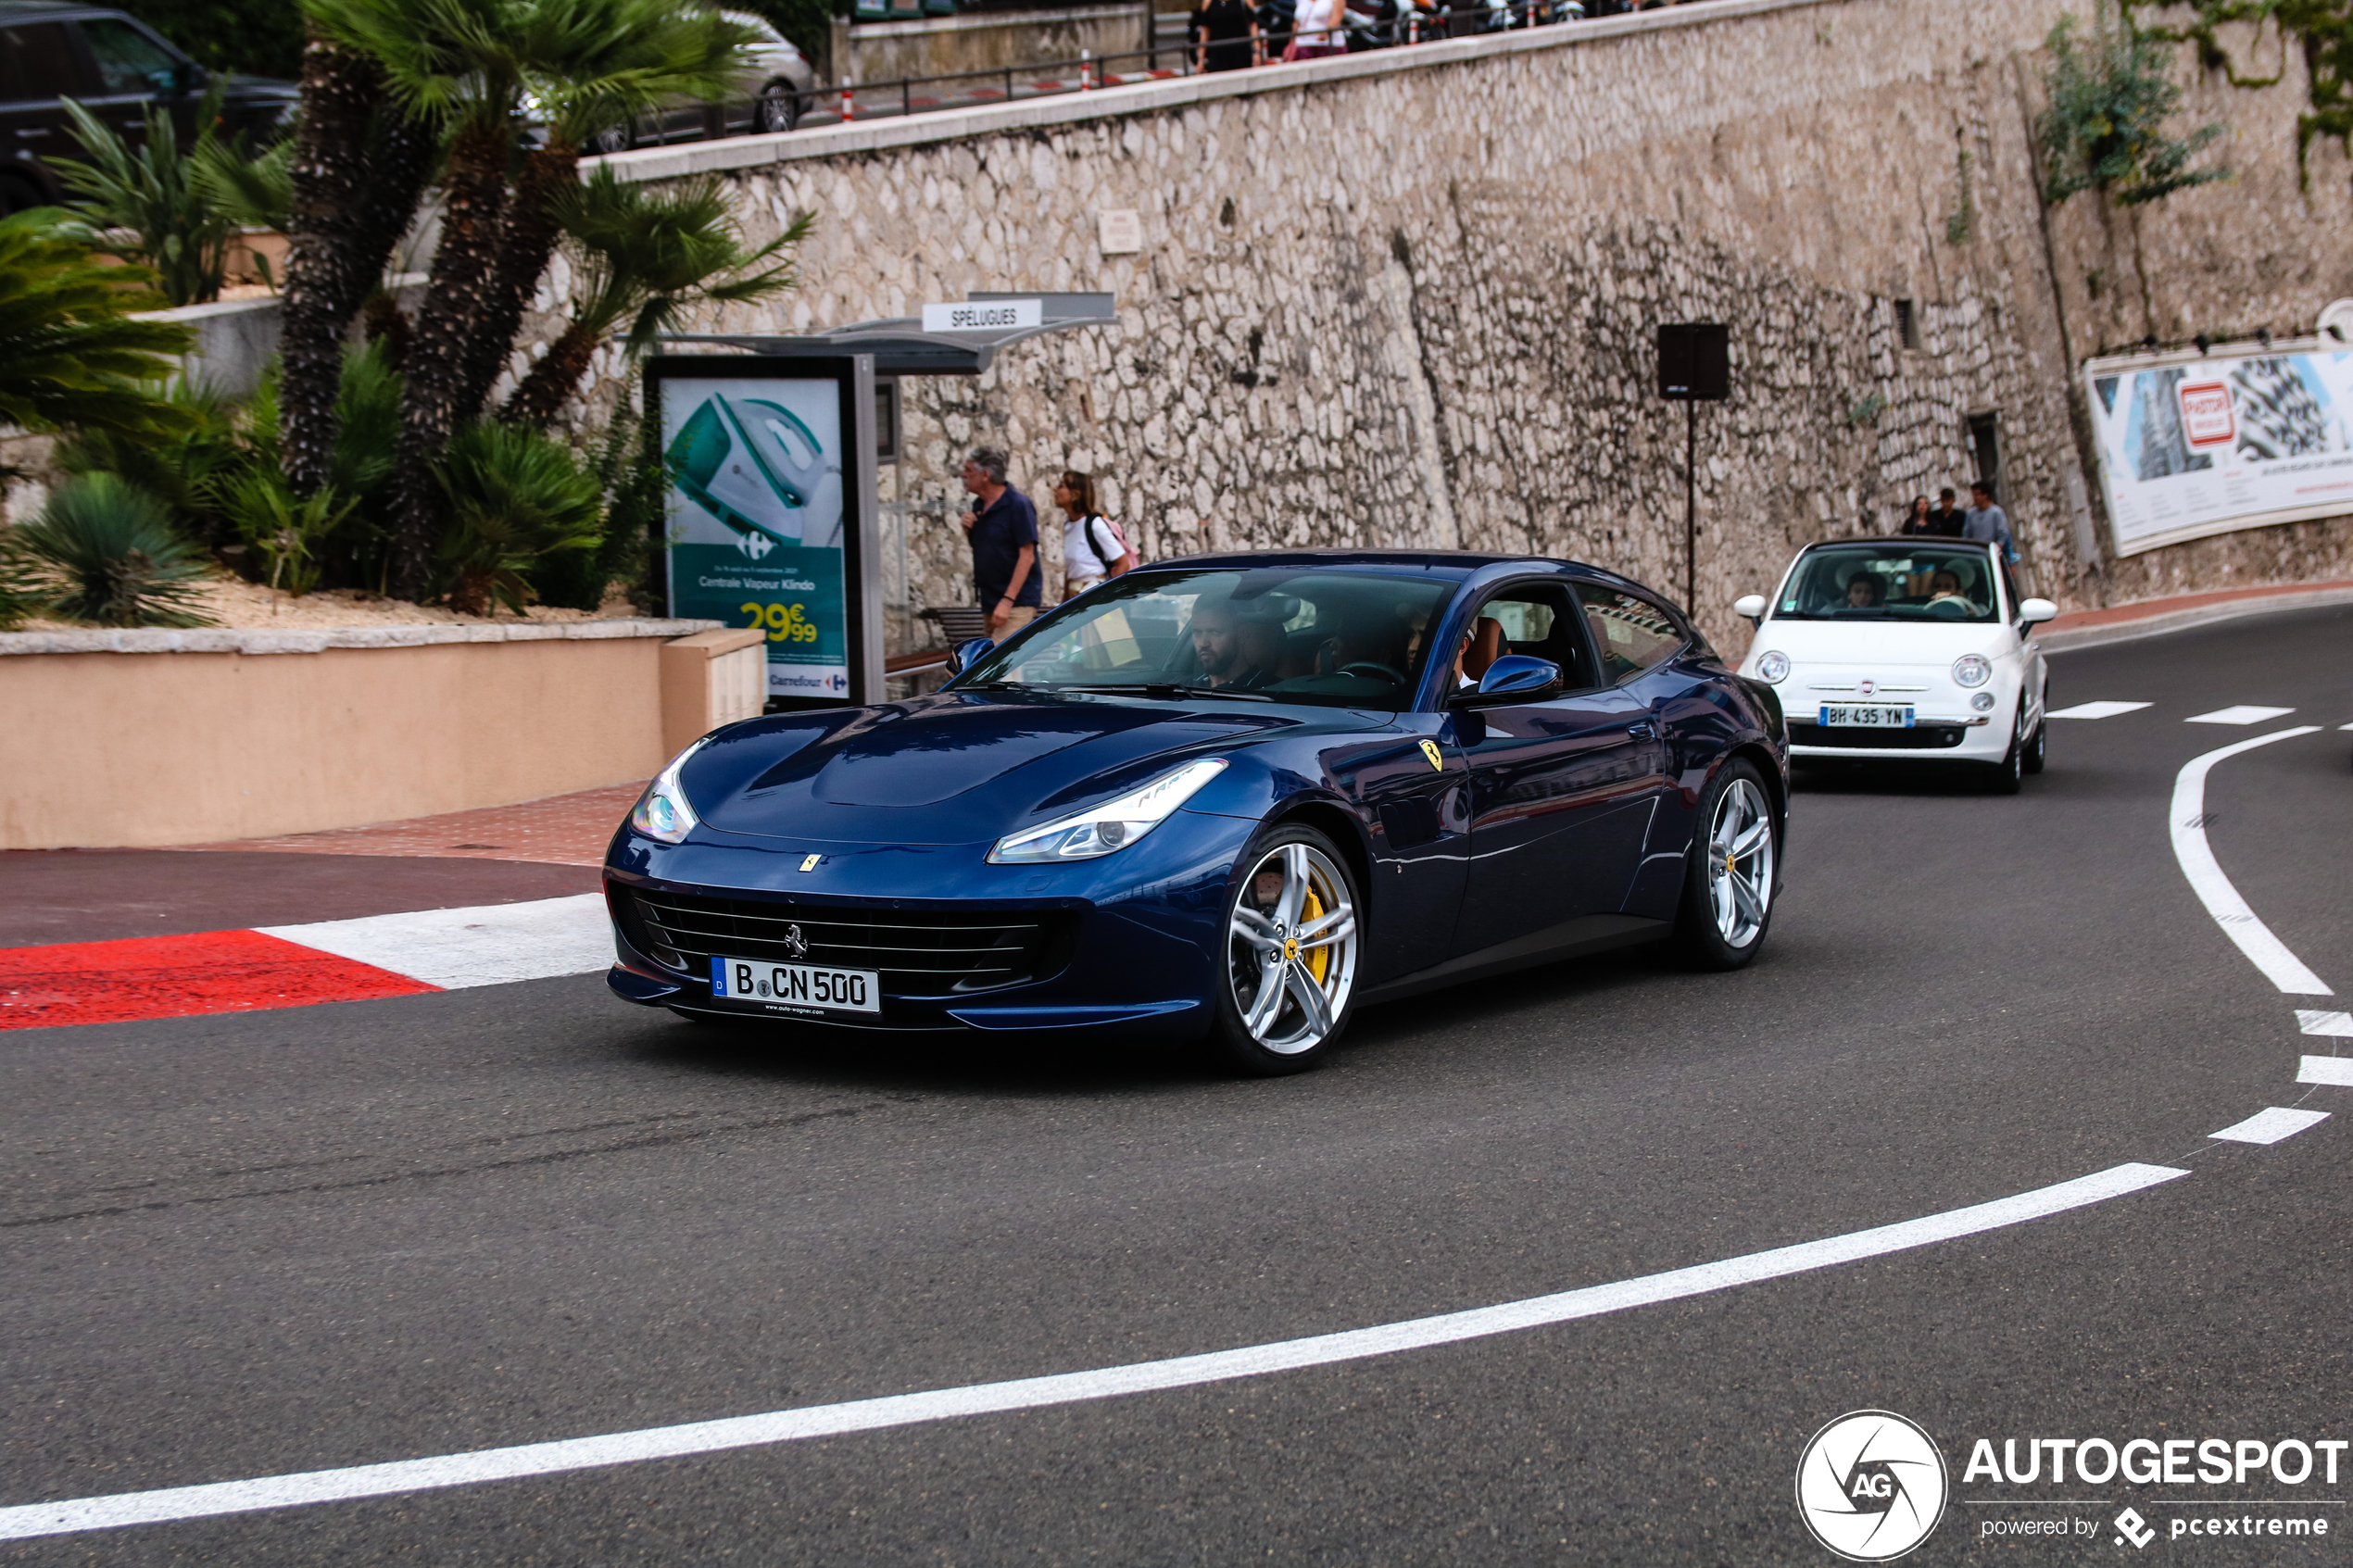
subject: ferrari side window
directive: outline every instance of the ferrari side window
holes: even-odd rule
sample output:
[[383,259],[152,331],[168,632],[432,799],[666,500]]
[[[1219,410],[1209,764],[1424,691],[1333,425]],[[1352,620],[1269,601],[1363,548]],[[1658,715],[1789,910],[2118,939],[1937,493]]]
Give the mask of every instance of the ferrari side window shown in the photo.
[[1605,669],[1605,677],[1616,684],[1642,672],[1672,657],[1685,643],[1672,618],[1662,608],[1640,596],[1592,583],[1579,583],[1577,588]]

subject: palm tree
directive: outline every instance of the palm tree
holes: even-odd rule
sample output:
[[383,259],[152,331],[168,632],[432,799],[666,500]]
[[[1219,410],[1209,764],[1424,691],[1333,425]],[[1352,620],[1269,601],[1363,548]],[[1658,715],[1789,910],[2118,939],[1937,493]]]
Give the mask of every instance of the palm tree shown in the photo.
[[287,231],[290,242],[281,340],[283,456],[288,479],[296,495],[311,495],[333,482],[346,333],[354,316],[381,279],[390,253],[413,220],[423,182],[440,144],[437,130],[389,100],[382,68],[370,56],[314,31],[304,55],[301,119],[295,140]]
[[586,180],[559,194],[553,207],[581,263],[579,297],[569,323],[499,411],[502,420],[533,428],[545,428],[575,390],[599,344],[627,322],[626,352],[641,354],[691,304],[757,301],[792,288],[798,283],[793,262],[779,256],[806,238],[813,220],[804,213],[778,238],[755,249],[746,246],[734,222],[724,182],[708,178],[661,194],[619,181],[609,169],[599,168]]
[[0,220],[0,420],[35,432],[78,427],[153,441],[171,440],[190,426],[190,417],[140,384],[170,376],[193,343],[193,331],[182,323],[132,319],[130,312],[159,307],[163,301],[145,287],[152,279],[144,268],[97,266],[83,245],[55,232],[59,213],[37,209]]
[[[726,26],[709,12],[680,10],[672,0],[308,0],[313,19],[322,33],[379,61],[394,97],[412,113],[448,129],[441,239],[405,360],[406,383],[395,482],[398,502],[389,579],[395,595],[413,598],[427,587],[443,503],[434,472],[454,427],[476,412],[486,385],[476,385],[489,343],[502,359],[513,334],[497,335],[507,284],[498,265],[510,209],[508,180],[517,119],[531,103],[585,106],[601,114],[635,113],[677,93],[717,91],[711,72],[686,69],[684,41]],[[518,240],[528,245],[529,213]]]

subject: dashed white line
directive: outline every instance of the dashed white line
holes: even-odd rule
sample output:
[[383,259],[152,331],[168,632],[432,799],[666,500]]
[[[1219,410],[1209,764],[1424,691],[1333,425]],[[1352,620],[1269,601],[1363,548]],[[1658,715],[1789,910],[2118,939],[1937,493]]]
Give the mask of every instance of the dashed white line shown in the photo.
[[2184,877],[2224,933],[2283,994],[2332,995],[2333,991],[2281,942],[2253,912],[2221,871],[2213,855],[2204,829],[2204,785],[2208,771],[2221,760],[2260,746],[2318,731],[2309,724],[2272,733],[2211,751],[2191,759],[2179,772],[2171,803],[2171,841]]
[[2183,1169],[2129,1163],[2043,1188],[1927,1217],[1642,1277],[1508,1303],[1340,1333],[1113,1367],[423,1459],[0,1509],[0,1539],[15,1539],[434,1489],[747,1448],[971,1416],[1069,1404],[1378,1357],[1516,1332],[1718,1291],[2012,1226],[2127,1195],[2189,1174]]
[[2353,1086],[2353,1058],[2303,1055],[2296,1079],[2297,1083],[2339,1086]]
[[2353,1012],[2302,1010],[2296,1011],[2300,1032],[2309,1035],[2353,1037]]
[[2208,1135],[2213,1139],[2258,1145],[2275,1144],[2328,1118],[2329,1112],[2273,1107]]
[[448,989],[501,984],[606,970],[614,960],[612,934],[604,897],[597,893],[498,905],[447,909],[258,929],[265,934]]
[[2066,709],[2047,711],[2045,717],[2053,719],[2098,720],[2151,708],[2153,703],[2142,701],[2095,700],[2078,704]]
[[2186,722],[2245,726],[2285,716],[2295,711],[2293,708],[2271,707],[2250,705],[2238,705],[2187,718]]

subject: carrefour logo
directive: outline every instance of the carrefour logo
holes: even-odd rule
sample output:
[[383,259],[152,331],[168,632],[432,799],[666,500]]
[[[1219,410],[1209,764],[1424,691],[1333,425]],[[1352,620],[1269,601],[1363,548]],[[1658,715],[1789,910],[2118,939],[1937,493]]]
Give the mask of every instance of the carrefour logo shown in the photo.
[[1813,1436],[1799,1462],[1796,1486],[1800,1515],[1817,1540],[1829,1550],[1850,1561],[1871,1562],[1889,1561],[1912,1550],[1932,1532],[1946,1508],[1949,1482],[1942,1454],[1925,1430],[1901,1415],[1882,1411],[1858,1411],[1837,1418]]

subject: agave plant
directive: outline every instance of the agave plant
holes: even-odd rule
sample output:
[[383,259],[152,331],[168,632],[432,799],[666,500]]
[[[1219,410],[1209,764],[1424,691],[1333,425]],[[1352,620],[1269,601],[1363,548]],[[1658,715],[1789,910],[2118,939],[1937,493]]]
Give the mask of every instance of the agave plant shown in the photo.
[[626,326],[625,348],[632,358],[642,353],[690,306],[707,303],[757,301],[797,286],[794,262],[783,255],[806,238],[814,220],[804,213],[777,238],[757,248],[746,246],[735,223],[726,186],[717,178],[696,181],[665,193],[624,182],[601,167],[556,198],[556,209],[581,263],[582,287],[570,322],[502,407],[502,420],[544,429],[582,381],[597,349],[615,330]]
[[166,442],[189,429],[191,418],[141,384],[170,374],[194,340],[191,331],[181,323],[133,320],[129,314],[161,303],[146,288],[144,269],[96,266],[82,245],[57,232],[55,212],[38,209],[0,220],[0,420],[36,432],[69,428],[112,432],[145,441]]
[[568,446],[543,434],[484,421],[453,435],[438,477],[450,519],[436,553],[451,607],[468,613],[487,613],[495,602],[520,612],[533,598],[531,572],[551,558],[570,552],[594,552],[602,542],[601,495],[598,478]]
[[156,626],[188,627],[213,623],[191,606],[195,594],[210,569],[204,556],[171,530],[163,504],[114,474],[94,473],[71,480],[56,491],[39,518],[14,530],[14,540],[50,583],[49,607],[65,618],[115,627]]
[[303,498],[293,495],[282,472],[256,466],[234,474],[220,488],[218,503],[266,570],[268,585],[299,597],[318,586],[325,566],[324,546],[358,506],[357,500],[343,498],[333,489],[323,489]]

